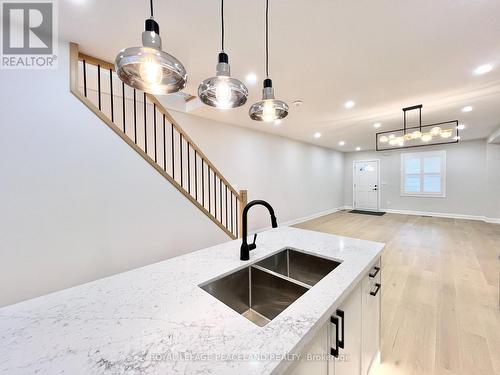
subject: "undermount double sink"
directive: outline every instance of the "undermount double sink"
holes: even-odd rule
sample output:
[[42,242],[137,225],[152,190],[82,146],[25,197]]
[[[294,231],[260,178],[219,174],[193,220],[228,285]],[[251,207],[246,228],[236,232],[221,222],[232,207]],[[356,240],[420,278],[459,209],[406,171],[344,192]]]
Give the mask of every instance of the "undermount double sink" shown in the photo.
[[258,262],[230,274],[200,285],[201,288],[240,314],[259,326],[264,326],[277,316],[309,289],[337,267],[341,262],[287,248]]

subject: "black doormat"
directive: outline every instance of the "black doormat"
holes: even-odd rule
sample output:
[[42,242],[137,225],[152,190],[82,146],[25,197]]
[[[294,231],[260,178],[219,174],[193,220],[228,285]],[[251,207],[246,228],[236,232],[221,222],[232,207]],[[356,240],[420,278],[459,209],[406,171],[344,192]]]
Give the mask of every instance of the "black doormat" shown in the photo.
[[350,213],[361,214],[363,214],[375,216],[381,216],[385,215],[386,212],[378,211],[374,211],[356,210],[352,210],[348,212]]

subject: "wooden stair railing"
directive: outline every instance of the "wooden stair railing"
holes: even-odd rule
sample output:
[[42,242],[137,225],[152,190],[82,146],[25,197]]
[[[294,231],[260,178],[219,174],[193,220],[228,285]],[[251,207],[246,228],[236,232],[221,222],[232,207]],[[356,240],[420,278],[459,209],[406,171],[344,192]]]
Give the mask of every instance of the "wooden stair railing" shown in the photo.
[[245,190],[237,192],[163,106],[156,97],[132,88],[121,82],[114,71],[114,64],[80,53],[77,44],[70,43],[70,91],[155,169],[229,236],[234,239],[241,236],[241,217],[243,209],[247,202],[247,194]]

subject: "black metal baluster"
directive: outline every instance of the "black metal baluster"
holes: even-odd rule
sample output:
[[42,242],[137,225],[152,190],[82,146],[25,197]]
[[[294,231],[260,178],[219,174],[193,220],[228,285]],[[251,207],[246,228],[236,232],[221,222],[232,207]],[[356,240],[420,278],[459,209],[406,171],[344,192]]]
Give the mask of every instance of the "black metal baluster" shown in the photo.
[[163,113],[163,148],[164,166],[164,170],[166,173],[166,130],[165,115]]
[[198,200],[198,196],[197,179],[197,151],[198,150],[194,149],[194,165],[195,171],[194,169],[195,185],[195,198],[197,202]]
[[126,133],[125,116],[125,85],[123,81],[122,82],[122,106],[123,124],[123,132]]
[[236,201],[235,207],[235,211],[236,211],[235,215],[236,237],[240,236],[239,235],[239,229],[238,222],[239,212],[238,205],[239,201],[235,196],[235,203]]
[[187,161],[188,169],[187,167],[188,177],[188,192],[190,195],[190,184],[191,180],[190,167],[190,143],[191,142],[187,141]]
[[143,102],[144,112],[144,150],[146,154],[148,153],[147,150],[147,124],[146,119],[147,115],[146,100],[146,94],[144,91],[143,95],[143,99],[144,103]]
[[214,176],[214,204],[215,218],[217,218],[217,188],[216,179],[216,175],[215,171],[213,172]]
[[134,112],[133,110],[134,116],[134,143],[137,144],[137,118],[136,101],[136,90],[134,89],[133,101],[134,105]]
[[156,103],[153,103],[153,107],[154,123],[154,159],[156,163],[157,161],[157,138],[156,119]]
[[202,184],[202,204],[204,208],[205,206],[205,200],[204,183],[204,160],[205,159],[201,158],[202,166],[201,170]]
[[207,211],[211,212],[211,201],[210,178],[210,165],[208,165],[207,172],[207,176],[208,194],[208,200],[209,210]]
[[174,149],[174,128],[172,123],[171,126],[171,145],[172,163],[172,177],[175,181],[175,168]]
[[182,133],[178,133],[180,134],[180,173],[181,187],[183,187],[183,158],[182,141]]
[[111,121],[114,122],[114,107],[113,89],[112,72],[113,72],[112,69],[109,69],[110,75],[110,95],[111,105]]
[[86,62],[87,61],[83,60],[83,73],[84,91],[84,96],[87,97],[87,81],[86,66]]
[[101,77],[100,70],[100,66],[98,63],[98,107],[100,111],[101,109]]

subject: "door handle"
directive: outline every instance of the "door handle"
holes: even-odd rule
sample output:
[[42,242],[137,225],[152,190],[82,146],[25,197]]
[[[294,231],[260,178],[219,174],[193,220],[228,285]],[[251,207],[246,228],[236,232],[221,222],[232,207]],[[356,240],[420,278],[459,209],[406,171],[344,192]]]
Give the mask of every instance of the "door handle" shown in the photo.
[[375,278],[378,273],[379,273],[380,269],[380,267],[376,266],[372,269],[374,269],[374,272],[369,273],[369,277],[371,278]]
[[376,283],[375,286],[375,290],[371,291],[370,290],[370,295],[372,296],[376,296],[378,293],[381,287],[381,284],[380,283]]
[[330,348],[330,354],[336,358],[338,358],[339,354],[339,329],[338,324],[339,326],[338,318],[334,316],[331,316],[331,323],[335,325],[335,348],[333,347]]
[[341,318],[341,337],[343,338],[339,339],[338,347],[343,349],[345,344],[344,340],[345,336],[344,334],[345,332],[345,312],[337,308],[336,315]]

